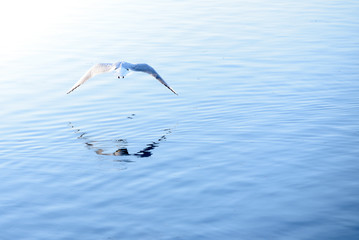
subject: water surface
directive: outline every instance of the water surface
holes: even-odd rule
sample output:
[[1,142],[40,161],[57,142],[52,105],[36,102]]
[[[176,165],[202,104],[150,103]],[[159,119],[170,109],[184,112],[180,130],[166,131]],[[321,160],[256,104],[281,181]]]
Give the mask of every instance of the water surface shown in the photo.
[[[0,132],[0,239],[356,239],[359,234],[359,161],[359,81],[359,4],[355,1],[229,1],[88,1],[76,5],[69,2],[44,5],[41,12],[26,21],[21,16],[30,16],[27,10],[8,5],[7,23],[10,27],[5,28],[0,65],[1,109]],[[137,73],[120,80],[109,74],[96,76],[69,95],[64,94],[91,65],[100,62],[114,62],[120,60],[136,63],[145,62],[153,66],[179,95],[175,95],[148,75]]]

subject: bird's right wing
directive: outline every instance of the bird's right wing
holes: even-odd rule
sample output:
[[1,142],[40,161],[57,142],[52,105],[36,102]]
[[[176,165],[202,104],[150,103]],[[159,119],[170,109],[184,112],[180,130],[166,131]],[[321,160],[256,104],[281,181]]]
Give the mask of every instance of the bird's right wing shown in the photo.
[[112,70],[113,70],[113,64],[111,63],[99,63],[90,68],[80,79],[79,81],[75,83],[71,89],[67,92],[67,94],[71,93],[73,91],[89,79],[93,77],[98,74],[108,72]]

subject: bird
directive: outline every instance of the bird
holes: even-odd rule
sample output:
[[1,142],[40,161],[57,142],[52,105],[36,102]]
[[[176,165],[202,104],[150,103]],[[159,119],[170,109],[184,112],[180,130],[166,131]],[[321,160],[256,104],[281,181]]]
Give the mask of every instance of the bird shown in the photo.
[[68,94],[70,93],[80,86],[89,79],[101,73],[116,71],[117,78],[124,78],[128,74],[132,72],[142,72],[147,73],[151,75],[175,94],[178,95],[162,78],[150,65],[143,63],[138,64],[134,64],[123,61],[121,61],[114,63],[99,63],[92,66],[73,86],[67,93]]

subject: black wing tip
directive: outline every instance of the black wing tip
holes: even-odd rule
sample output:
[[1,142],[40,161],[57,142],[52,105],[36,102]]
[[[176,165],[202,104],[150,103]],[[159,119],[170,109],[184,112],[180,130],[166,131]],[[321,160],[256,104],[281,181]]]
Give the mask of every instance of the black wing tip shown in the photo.
[[174,94],[178,96],[177,92],[175,92],[172,88],[168,86],[168,87]]
[[68,94],[72,92],[80,86],[81,84],[77,86],[68,91],[66,94]]

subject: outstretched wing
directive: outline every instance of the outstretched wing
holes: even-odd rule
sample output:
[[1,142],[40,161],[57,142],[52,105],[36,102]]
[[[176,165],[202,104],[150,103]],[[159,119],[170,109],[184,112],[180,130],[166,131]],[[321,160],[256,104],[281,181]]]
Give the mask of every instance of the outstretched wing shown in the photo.
[[89,79],[93,77],[98,74],[108,72],[112,70],[113,68],[113,64],[111,63],[99,63],[90,68],[80,79],[80,80],[73,85],[73,87],[66,93],[68,94],[70,93],[81,85]]
[[130,64],[129,67],[130,70],[144,72],[149,74],[156,78],[156,79],[169,89],[175,94],[178,95],[161,77],[152,67],[147,64]]

